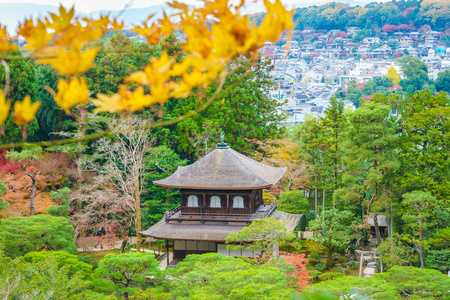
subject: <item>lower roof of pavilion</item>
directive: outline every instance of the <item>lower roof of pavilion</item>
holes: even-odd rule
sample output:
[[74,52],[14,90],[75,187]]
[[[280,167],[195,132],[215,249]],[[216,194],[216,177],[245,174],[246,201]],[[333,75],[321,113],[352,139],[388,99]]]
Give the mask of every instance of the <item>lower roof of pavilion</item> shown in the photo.
[[[181,223],[167,223],[164,218],[147,230],[139,232],[142,236],[152,237],[156,239],[179,240],[211,241],[220,242],[225,242],[228,235],[239,231],[249,224],[246,222],[235,222],[231,223],[223,222],[209,222],[201,223],[197,221],[184,221]],[[282,222],[288,230],[292,232],[299,222],[302,216],[301,214],[290,214],[276,210],[271,216]]]

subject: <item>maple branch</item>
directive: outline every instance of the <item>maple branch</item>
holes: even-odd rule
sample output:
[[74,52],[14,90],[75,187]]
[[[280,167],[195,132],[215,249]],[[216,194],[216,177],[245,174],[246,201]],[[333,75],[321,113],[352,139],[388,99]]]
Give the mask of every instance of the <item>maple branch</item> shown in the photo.
[[221,92],[225,93],[231,90],[236,85],[254,73],[262,68],[258,67],[251,72],[247,72],[240,78],[234,81],[222,91],[223,86],[224,86],[227,75],[233,75],[237,70],[236,68],[228,74],[225,72],[221,74],[219,83],[213,95],[195,109],[188,112],[171,120],[160,121],[149,124],[130,127],[120,130],[106,130],[102,132],[91,134],[86,136],[57,140],[46,141],[31,143],[24,142],[20,143],[13,143],[2,145],[0,145],[0,149],[24,148],[43,147],[47,147],[87,141],[107,136],[121,134],[131,130],[149,129],[173,125],[192,117],[197,114],[205,110],[211,103],[217,99]]
[[[0,59],[3,60],[13,61],[16,60],[30,60],[47,59],[56,58],[59,56],[55,54],[49,55],[37,55],[29,54],[27,55],[20,56],[10,55],[0,55]],[[150,48],[151,49],[128,49],[100,50],[96,53],[100,54],[121,53],[134,53],[138,52],[143,53],[149,53],[154,52],[154,49]]]
[[10,72],[8,64],[5,60],[2,60],[1,62],[3,65],[5,69],[5,84],[3,94],[4,97],[6,97],[8,93],[10,85]]

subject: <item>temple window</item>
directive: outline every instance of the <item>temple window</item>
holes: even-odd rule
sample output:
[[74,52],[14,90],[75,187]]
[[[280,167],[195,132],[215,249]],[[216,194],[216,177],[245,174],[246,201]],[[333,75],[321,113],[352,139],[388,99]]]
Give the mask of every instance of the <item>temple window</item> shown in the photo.
[[215,195],[210,198],[210,207],[215,208],[220,208],[221,206],[221,200],[219,196]]
[[188,198],[188,202],[187,206],[190,207],[198,207],[198,197],[194,195],[190,195]]
[[233,208],[244,208],[244,200],[242,196],[234,196],[233,199]]

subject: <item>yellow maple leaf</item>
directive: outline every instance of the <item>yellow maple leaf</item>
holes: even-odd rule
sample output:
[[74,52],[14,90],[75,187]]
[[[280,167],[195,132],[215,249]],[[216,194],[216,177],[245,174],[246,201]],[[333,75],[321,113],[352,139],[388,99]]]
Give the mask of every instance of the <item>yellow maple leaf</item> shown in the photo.
[[134,72],[125,78],[125,82],[134,82],[141,85],[148,85],[155,84],[155,80],[156,81],[160,82],[162,79],[167,80],[169,79],[171,72],[169,72],[172,65],[174,61],[168,54],[164,52],[160,58],[151,57],[150,61],[150,65],[146,66],[143,71]]
[[192,72],[183,74],[183,80],[185,84],[192,87],[196,87],[208,82],[208,78],[201,72],[197,69],[194,69]]
[[81,47],[89,43],[97,40],[103,37],[107,30],[109,24],[109,20],[107,16],[103,16],[96,20],[85,18],[83,19],[84,25],[82,25],[80,21],[77,20],[74,24],[70,24],[65,28],[63,32],[55,37],[55,45],[58,46],[69,47],[73,47],[77,49],[81,49]]
[[138,34],[143,36],[146,38],[149,45],[155,45],[159,43],[161,39],[161,30],[159,26],[157,24],[153,23],[150,28],[145,22],[142,26],[136,26],[130,30],[138,33]]
[[183,82],[179,83],[172,82],[170,86],[171,86],[171,90],[170,97],[177,98],[185,98],[189,96],[192,90],[192,87]]
[[189,6],[187,4],[176,1],[174,1],[166,3],[171,7],[175,9],[182,10],[188,10]]
[[48,28],[49,27],[55,30],[55,34],[59,34],[63,32],[71,23],[74,16],[74,9],[73,5],[72,7],[68,12],[60,3],[59,11],[59,15],[50,12],[50,16],[53,22],[51,22],[47,19],[46,19]]
[[34,119],[36,113],[41,103],[41,101],[36,101],[38,102],[31,103],[31,98],[27,94],[21,103],[19,101],[14,104],[14,111],[13,115],[14,121],[17,125],[21,125],[25,123],[29,122]]
[[4,123],[6,120],[9,114],[11,103],[11,102],[6,100],[3,94],[3,92],[4,91],[0,90],[0,125]]
[[119,23],[115,17],[111,23],[110,21],[110,25],[112,29],[112,30],[117,31],[119,31],[123,29],[124,27],[124,21],[123,21]]
[[91,100],[92,103],[98,107],[92,111],[95,113],[106,112],[107,112],[111,113],[124,111],[126,108],[119,94],[114,94],[110,96],[105,94],[99,93],[97,95],[97,99]]
[[144,88],[140,87],[133,92],[126,89],[126,85],[120,85],[118,93],[110,96],[101,93],[97,94],[97,99],[90,101],[98,107],[92,112],[96,113],[103,112],[115,113],[113,112],[129,111],[134,112],[142,109],[156,103],[156,100],[150,95],[146,95],[144,92]]
[[16,50],[17,46],[13,41],[11,37],[10,38],[6,30],[6,27],[0,26],[0,52],[11,52]]
[[64,49],[59,49],[58,52],[57,57],[53,58],[49,58],[39,59],[38,62],[40,64],[50,64],[56,71],[57,69],[59,75],[72,75],[77,74],[84,73],[90,69],[94,66],[93,62],[99,49],[96,47],[91,48],[85,51],[81,51],[75,47],[71,47],[69,51],[65,51]]
[[58,91],[55,97],[55,101],[68,115],[70,112],[70,108],[77,104],[82,104],[88,101],[89,97],[89,91],[84,78],[79,79],[75,76],[68,84],[64,79],[59,79],[57,86]]
[[279,37],[282,32],[286,30],[291,30],[295,27],[292,18],[294,10],[287,10],[279,0],[277,0],[273,3],[269,2],[268,0],[264,0],[264,4],[267,10],[267,14],[258,30],[259,40],[263,43],[267,41],[275,42]]
[[159,22],[160,31],[161,35],[165,37],[171,34],[174,30],[174,25],[170,19],[166,14],[167,13],[163,12],[163,20],[162,18]]
[[17,33],[25,38],[28,44],[24,46],[24,49],[29,50],[33,50],[38,49],[44,47],[48,45],[52,38],[52,34],[48,33],[46,25],[40,20],[38,20],[36,26],[31,18],[27,20],[25,20],[23,24],[20,24]]

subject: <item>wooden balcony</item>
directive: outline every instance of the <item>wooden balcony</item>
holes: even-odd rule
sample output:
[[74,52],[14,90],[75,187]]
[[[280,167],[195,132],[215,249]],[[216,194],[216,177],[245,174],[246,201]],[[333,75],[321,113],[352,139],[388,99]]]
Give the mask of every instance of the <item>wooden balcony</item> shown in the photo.
[[184,221],[197,221],[201,223],[210,222],[222,222],[226,224],[229,222],[242,222],[250,224],[252,221],[271,216],[277,208],[277,202],[275,201],[270,204],[264,204],[258,207],[255,213],[251,213],[249,208],[222,208],[200,207],[196,208],[179,206],[165,213],[165,222],[168,223],[174,221],[180,223]]

